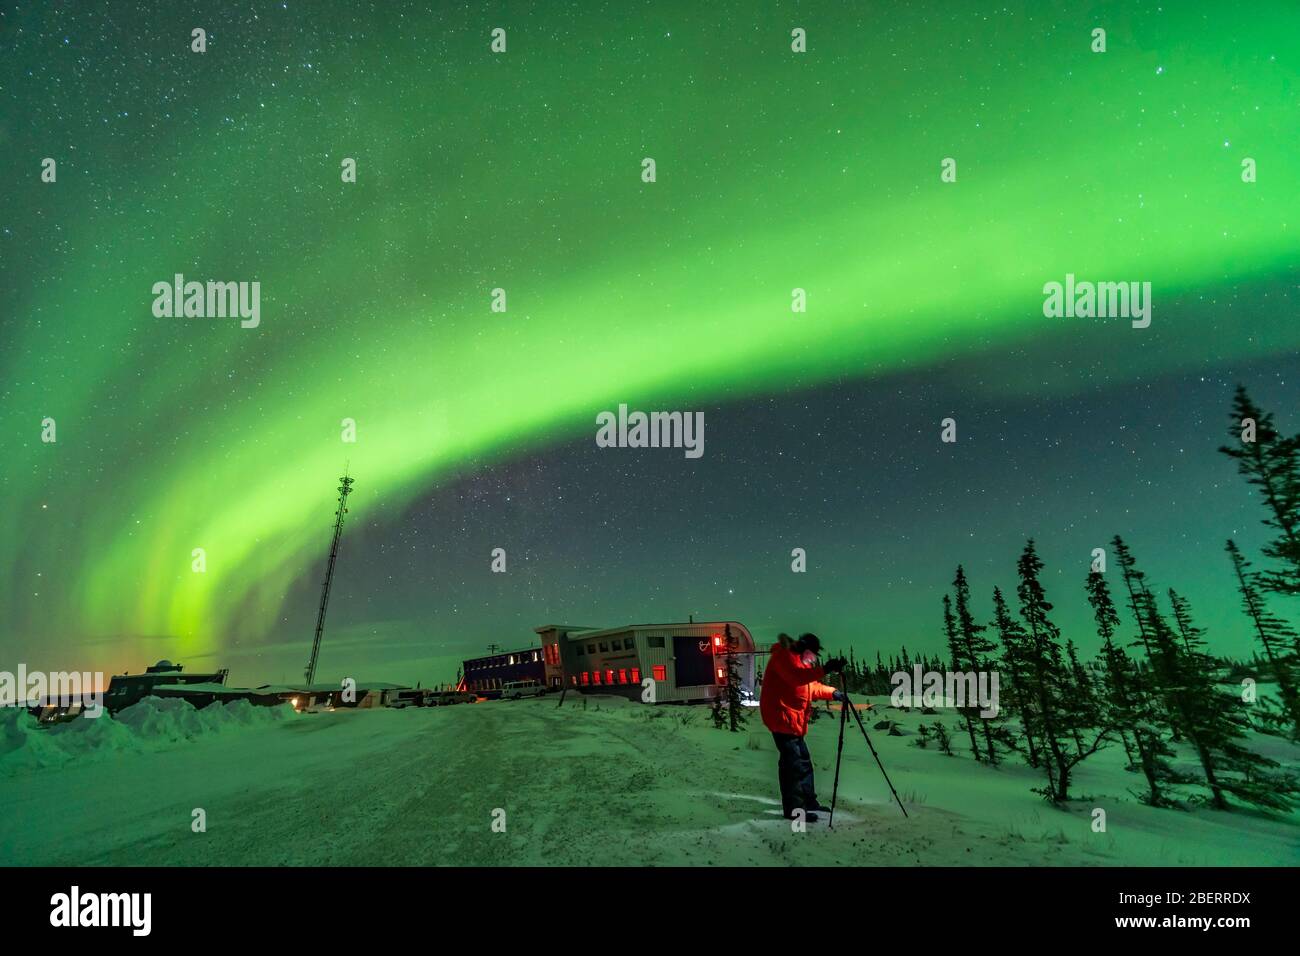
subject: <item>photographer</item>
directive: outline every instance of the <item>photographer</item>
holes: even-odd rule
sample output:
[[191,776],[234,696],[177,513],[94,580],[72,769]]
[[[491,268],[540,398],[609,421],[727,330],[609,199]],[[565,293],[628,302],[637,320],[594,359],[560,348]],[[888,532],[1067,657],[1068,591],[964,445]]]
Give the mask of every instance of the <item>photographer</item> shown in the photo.
[[787,819],[792,819],[796,810],[804,810],[806,822],[817,822],[817,812],[830,812],[818,800],[815,793],[813,764],[805,740],[813,701],[844,699],[840,691],[821,682],[826,673],[841,672],[846,664],[842,658],[829,660],[823,665],[818,665],[816,659],[822,644],[815,634],[805,633],[797,641],[782,633],[772,648],[764,674],[760,711],[765,726],[771,731],[779,753],[778,773],[784,814]]

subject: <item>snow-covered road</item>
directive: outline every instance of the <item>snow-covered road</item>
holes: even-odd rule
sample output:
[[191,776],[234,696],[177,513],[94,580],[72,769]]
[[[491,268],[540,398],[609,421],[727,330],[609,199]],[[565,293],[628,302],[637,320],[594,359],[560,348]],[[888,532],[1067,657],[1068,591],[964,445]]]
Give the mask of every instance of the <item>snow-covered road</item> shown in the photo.
[[[437,708],[312,714],[50,769],[18,770],[0,776],[0,862],[8,864],[269,865],[437,864],[760,865],[836,864],[883,865],[1158,863],[1286,863],[1296,852],[1296,827],[1234,815],[1157,811],[1111,796],[1109,833],[1091,832],[1090,804],[1052,810],[1028,789],[1037,782],[1028,768],[1013,764],[996,771],[911,746],[911,737],[872,736],[912,817],[903,819],[860,736],[846,742],[837,827],[830,833],[823,822],[796,834],[778,812],[774,746],[752,712],[750,731],[734,734],[712,730],[704,708],[646,707],[615,699],[568,698],[561,710],[551,698]],[[821,795],[829,804],[838,721],[822,719],[809,733]],[[206,814],[206,833],[191,830],[196,808]]]

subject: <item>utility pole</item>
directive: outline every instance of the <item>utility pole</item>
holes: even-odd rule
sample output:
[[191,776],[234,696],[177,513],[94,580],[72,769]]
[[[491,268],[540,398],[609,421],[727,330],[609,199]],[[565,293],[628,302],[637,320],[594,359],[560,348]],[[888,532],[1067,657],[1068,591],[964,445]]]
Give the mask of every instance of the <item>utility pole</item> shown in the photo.
[[354,480],[348,476],[345,468],[345,474],[340,480],[338,503],[332,541],[322,593],[310,659],[304,672],[308,688],[313,683],[316,670],[330,591],[338,554],[344,520],[347,511],[346,500],[351,491]]

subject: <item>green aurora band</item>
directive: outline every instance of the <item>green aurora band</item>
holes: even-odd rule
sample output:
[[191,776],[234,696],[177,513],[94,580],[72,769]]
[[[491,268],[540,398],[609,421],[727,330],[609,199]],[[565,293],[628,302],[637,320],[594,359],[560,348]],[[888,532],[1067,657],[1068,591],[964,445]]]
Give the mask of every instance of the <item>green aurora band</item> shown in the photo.
[[[28,150],[12,158],[6,207],[31,266],[5,324],[0,424],[6,437],[0,564],[7,640],[34,647],[49,634],[110,637],[169,634],[179,655],[218,648],[231,632],[269,634],[288,587],[315,568],[327,541],[334,482],[346,460],[359,479],[353,512],[383,523],[465,463],[595,433],[595,413],[617,405],[728,399],[932,364],[1021,345],[1093,356],[1121,378],[1178,370],[1204,347],[1194,303],[1220,289],[1285,277],[1300,259],[1300,154],[1296,149],[1300,16],[1293,4],[1192,5],[1112,18],[1030,3],[1004,13],[844,12],[842,3],[771,13],[756,27],[751,4],[690,4],[621,15],[539,7],[502,17],[449,11],[421,24],[383,24],[323,55],[279,47],[281,61],[241,63],[253,41],[247,24],[214,25],[208,54],[179,62],[202,74],[174,106],[199,126],[161,120],[147,90],[111,104],[132,116],[125,141],[90,114],[55,141],[4,126]],[[261,281],[261,328],[243,331],[236,320],[154,319],[150,286],[180,271],[188,278]],[[1043,318],[1042,286],[1071,272],[1082,278],[1152,282],[1153,325]],[[1244,359],[1296,350],[1300,325],[1264,314],[1221,352]],[[994,390],[1074,389],[1009,368]],[[107,79],[90,70],[60,94],[90,105]],[[38,182],[40,156],[60,157],[58,186]],[[22,59],[61,55],[27,38],[13,52]],[[509,52],[489,54],[488,30],[507,27]],[[807,28],[809,53],[790,53],[789,29]],[[1090,53],[1089,32],[1107,25],[1109,52]],[[343,156],[358,158],[358,183],[338,181]],[[808,290],[808,313],[791,314],[791,288]],[[489,291],[507,289],[509,312],[490,312]],[[957,158],[958,182],[940,183],[940,161]],[[57,420],[58,444],[40,442],[40,420]],[[341,419],[356,419],[357,444],[340,443]],[[639,181],[643,156],[657,160],[658,182]],[[1242,183],[1241,160],[1258,161],[1259,182]],[[206,549],[207,574],[191,573],[193,548]],[[49,96],[5,74],[21,98]],[[76,38],[93,62],[104,39]],[[139,41],[166,50],[178,39],[154,34]]]

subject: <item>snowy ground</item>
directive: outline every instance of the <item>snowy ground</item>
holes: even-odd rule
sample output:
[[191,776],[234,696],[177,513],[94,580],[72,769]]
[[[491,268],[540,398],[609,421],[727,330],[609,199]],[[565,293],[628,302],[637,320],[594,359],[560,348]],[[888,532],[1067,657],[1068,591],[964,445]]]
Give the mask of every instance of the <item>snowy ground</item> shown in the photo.
[[[1134,800],[1140,781],[1122,769],[1123,753],[1115,747],[1085,762],[1069,809],[1052,809],[1030,790],[1040,779],[1017,761],[996,770],[913,746],[914,737],[872,732],[873,740],[912,817],[903,819],[859,733],[847,738],[835,830],[819,823],[796,835],[778,813],[775,747],[752,711],[750,731],[734,734],[712,730],[705,708],[649,707],[609,698],[569,698],[561,710],[548,698],[436,708],[307,714],[234,711],[203,716],[153,707],[135,715],[134,725],[54,730],[87,738],[58,741],[14,726],[12,711],[0,731],[0,865],[103,865],[596,864],[600,865],[749,864],[960,865],[1295,865],[1300,859],[1300,814],[1281,819],[1243,812],[1153,810]],[[822,801],[830,803],[838,719],[821,719],[809,734]],[[1297,763],[1298,748],[1261,737],[1275,759]],[[908,729],[936,718],[889,710]],[[206,811],[207,833],[193,833],[190,820],[196,807]],[[1107,832],[1091,831],[1093,807],[1107,810]],[[493,812],[505,809],[506,833],[492,832]]]

